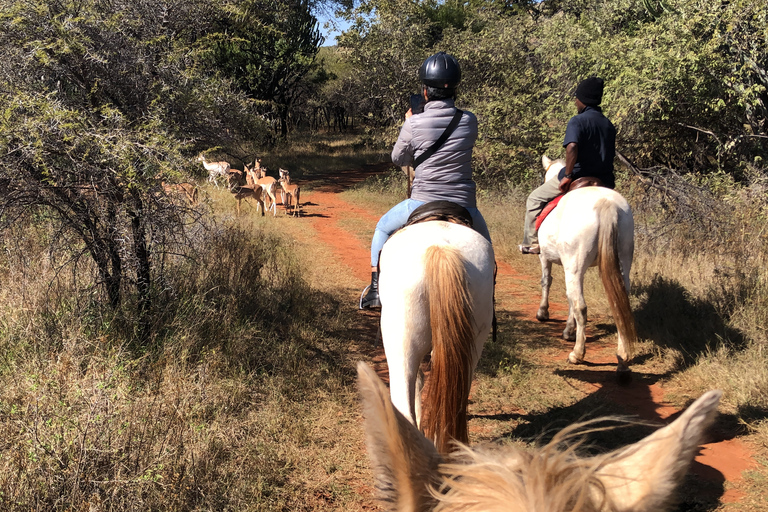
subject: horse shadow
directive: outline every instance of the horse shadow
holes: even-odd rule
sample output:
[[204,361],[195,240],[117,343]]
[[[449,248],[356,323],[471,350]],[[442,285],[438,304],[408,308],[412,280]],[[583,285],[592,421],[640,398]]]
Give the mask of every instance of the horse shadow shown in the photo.
[[[565,328],[566,318],[552,318],[542,322],[532,322],[532,317],[525,312],[506,310],[496,310],[498,333],[496,342],[490,340],[484,345],[481,358],[475,371],[481,374],[485,374],[494,377],[500,365],[511,363],[522,363],[526,361],[516,355],[516,346],[523,338],[526,347],[533,349],[550,349],[558,345],[570,351],[573,346],[573,342],[562,339],[562,332]],[[598,330],[588,336],[586,342],[588,346],[616,333],[615,325],[600,324],[596,326]],[[616,363],[596,363],[584,362],[588,366],[606,366],[615,368]],[[639,360],[635,356],[633,364]],[[542,329],[549,330],[542,334]]]
[[641,304],[633,310],[639,338],[651,339],[657,346],[678,350],[682,357],[681,370],[693,364],[697,358],[725,341],[731,347],[737,350],[742,349],[746,344],[746,339],[741,332],[727,325],[720,311],[713,302],[692,297],[679,282],[658,276],[656,276],[650,284],[639,286],[633,290],[633,296],[640,299]]
[[[627,386],[618,387],[614,370],[599,371],[574,369],[557,370],[556,374],[571,379],[579,380],[601,386],[595,392],[568,406],[555,407],[539,413],[517,414],[474,415],[473,418],[502,421],[517,421],[516,425],[497,439],[501,440],[510,439],[522,440],[542,446],[551,441],[555,434],[571,424],[606,417],[614,418],[600,423],[579,434],[576,439],[583,441],[578,450],[585,456],[601,454],[627,446],[640,440],[677,418],[682,411],[667,417],[660,415],[652,396],[650,386],[664,377],[655,374],[635,373],[633,382]],[[720,507],[720,497],[724,494],[726,478],[720,471],[707,465],[694,461],[689,472],[679,491],[678,511],[714,511]],[[721,414],[710,431],[707,443],[731,439],[745,433],[744,428],[737,415]],[[754,413],[764,416],[768,411],[761,410]],[[628,395],[628,399],[622,401],[622,396]]]

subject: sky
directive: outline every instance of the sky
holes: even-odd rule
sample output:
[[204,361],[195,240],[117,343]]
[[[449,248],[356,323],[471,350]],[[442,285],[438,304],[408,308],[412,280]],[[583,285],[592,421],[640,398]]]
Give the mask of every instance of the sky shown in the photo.
[[[318,19],[320,30],[325,39],[325,40],[322,46],[332,46],[336,45],[336,36],[340,35],[340,31],[345,30],[349,27],[349,22],[335,17],[332,12],[316,12],[315,15]],[[330,21],[331,21],[338,25],[338,29],[328,28],[324,25]]]

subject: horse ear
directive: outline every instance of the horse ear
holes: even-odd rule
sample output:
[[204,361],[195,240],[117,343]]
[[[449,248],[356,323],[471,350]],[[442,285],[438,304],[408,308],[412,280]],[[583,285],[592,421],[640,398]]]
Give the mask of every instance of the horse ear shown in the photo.
[[360,361],[358,365],[358,382],[364,411],[368,453],[371,460],[376,488],[380,491],[382,499],[391,511],[419,512],[432,510],[437,502],[428,491],[430,487],[439,483],[440,475],[437,468],[441,459],[433,444],[393,406],[388,389],[368,365]]
[[545,170],[549,168],[552,162],[552,160],[544,154],[542,154],[542,165]]
[[674,422],[642,440],[610,455],[607,462],[598,472],[598,477],[605,486],[607,496],[619,511],[652,511],[667,510],[674,499],[675,490],[684,477],[704,438],[707,429],[714,420],[722,391],[710,391],[698,399]]

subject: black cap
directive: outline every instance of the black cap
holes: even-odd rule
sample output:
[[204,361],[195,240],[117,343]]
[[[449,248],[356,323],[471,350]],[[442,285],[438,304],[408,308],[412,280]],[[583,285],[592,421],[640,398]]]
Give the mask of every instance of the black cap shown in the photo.
[[444,89],[453,89],[457,86],[461,79],[461,71],[457,60],[451,55],[444,52],[440,52],[427,58],[419,69],[419,78],[421,82],[428,86]]
[[586,105],[591,106],[597,106],[601,103],[604,89],[604,80],[597,77],[590,77],[580,82],[577,87],[575,93],[576,98]]

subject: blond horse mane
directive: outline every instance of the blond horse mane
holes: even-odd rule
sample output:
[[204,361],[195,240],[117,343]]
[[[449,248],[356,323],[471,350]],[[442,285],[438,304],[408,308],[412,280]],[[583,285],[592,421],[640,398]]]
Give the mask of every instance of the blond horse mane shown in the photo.
[[618,215],[616,210],[610,207],[608,199],[600,199],[595,206],[598,213],[600,228],[598,244],[598,266],[601,278],[618,331],[622,334],[627,360],[631,359],[637,337],[636,330],[628,295],[622,276],[618,251]]
[[485,512],[504,511],[542,511],[596,512],[603,510],[616,510],[599,476],[603,458],[581,458],[576,454],[580,442],[572,443],[568,441],[582,438],[588,423],[571,426],[557,434],[553,440],[544,446],[533,450],[511,448],[501,451],[498,446],[484,445],[473,448],[463,446],[451,455],[451,461],[438,466],[440,471],[445,476],[440,486],[432,489],[433,496],[439,503],[434,510],[453,510]]
[[431,371],[428,383],[427,399],[422,403],[421,427],[427,438],[433,440],[438,450],[443,453],[450,449],[452,440],[468,443],[467,420],[467,410],[468,396],[471,383],[474,337],[472,322],[472,300],[467,288],[467,278],[464,261],[459,251],[452,247],[435,245],[428,248],[425,255],[426,286],[429,296],[430,320],[432,332],[432,354]]
[[376,482],[385,510],[404,512],[450,511],[463,512],[598,512],[663,512],[675,502],[675,490],[684,477],[716,415],[721,391],[710,391],[697,400],[673,422],[634,444],[602,455],[587,457],[579,456],[580,441],[587,432],[614,428],[596,426],[602,419],[573,425],[560,432],[546,446],[529,449],[489,444],[473,448],[457,443],[457,450],[441,456],[434,447],[392,404],[388,390],[369,366],[358,363],[358,381],[363,403],[368,450]]

